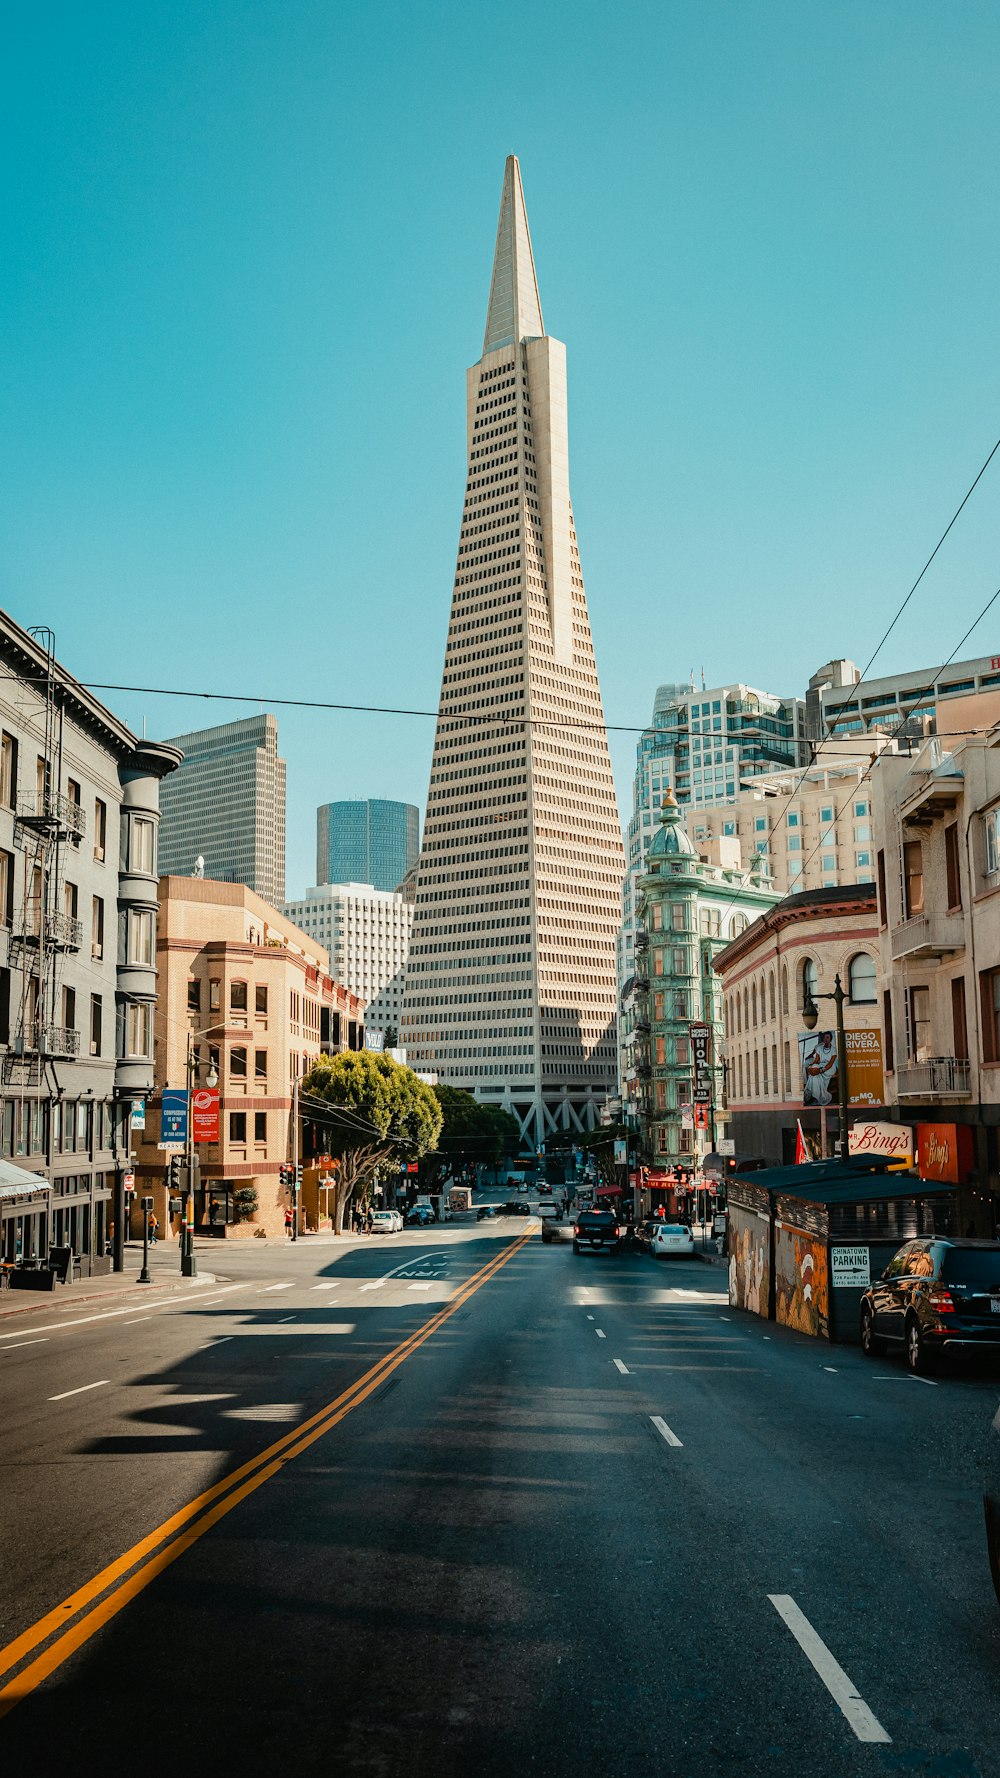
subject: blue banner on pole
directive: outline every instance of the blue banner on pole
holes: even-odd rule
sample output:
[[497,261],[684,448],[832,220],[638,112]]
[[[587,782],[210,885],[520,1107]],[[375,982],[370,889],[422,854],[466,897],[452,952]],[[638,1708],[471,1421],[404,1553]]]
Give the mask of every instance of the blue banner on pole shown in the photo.
[[162,1093],[161,1116],[161,1143],[173,1143],[186,1145],[188,1137],[188,1094],[186,1089],[170,1089],[164,1088]]

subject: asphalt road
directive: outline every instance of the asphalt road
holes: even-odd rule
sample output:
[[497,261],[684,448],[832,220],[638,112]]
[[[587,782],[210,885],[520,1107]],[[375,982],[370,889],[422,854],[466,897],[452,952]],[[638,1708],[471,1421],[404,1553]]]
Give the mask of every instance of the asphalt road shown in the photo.
[[366,1778],[610,1774],[924,1775],[929,1778],[1000,1778],[1000,1616],[986,1566],[980,1498],[983,1455],[1000,1379],[983,1371],[912,1380],[899,1364],[790,1334],[727,1308],[724,1271],[694,1262],[574,1254],[509,1221],[412,1232],[355,1247],[225,1248],[216,1282],[164,1303],[46,1311],[0,1328],[2,1643],[0,1758],[66,1757],[74,1767],[362,1773]]

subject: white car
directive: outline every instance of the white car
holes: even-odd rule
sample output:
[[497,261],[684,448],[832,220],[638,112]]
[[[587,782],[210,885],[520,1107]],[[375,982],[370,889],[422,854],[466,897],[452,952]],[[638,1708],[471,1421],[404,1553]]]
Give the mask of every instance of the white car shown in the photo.
[[403,1225],[401,1216],[398,1211],[385,1209],[372,1212],[371,1227],[371,1233],[389,1233],[401,1231]]
[[691,1228],[684,1224],[672,1224],[666,1223],[655,1228],[650,1245],[650,1250],[654,1258],[663,1258],[669,1255],[692,1256],[696,1253]]

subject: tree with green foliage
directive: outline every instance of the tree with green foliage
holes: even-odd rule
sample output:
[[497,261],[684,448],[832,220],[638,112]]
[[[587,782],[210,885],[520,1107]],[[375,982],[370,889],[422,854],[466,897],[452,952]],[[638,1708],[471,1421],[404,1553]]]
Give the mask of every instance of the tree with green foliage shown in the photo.
[[[320,1057],[301,1083],[301,1093],[330,1107],[329,1148],[340,1157],[333,1188],[335,1232],[342,1233],[346,1209],[354,1193],[389,1163],[416,1159],[436,1146],[444,1116],[435,1092],[411,1070],[384,1053],[350,1051]],[[317,1110],[317,1121],[323,1124],[323,1114]]]
[[517,1120],[497,1107],[482,1104],[470,1092],[440,1084],[432,1089],[441,1106],[443,1122],[435,1151],[428,1159],[423,1170],[425,1189],[438,1190],[470,1164],[484,1164],[495,1168],[504,1157],[517,1154],[520,1144],[520,1132]]

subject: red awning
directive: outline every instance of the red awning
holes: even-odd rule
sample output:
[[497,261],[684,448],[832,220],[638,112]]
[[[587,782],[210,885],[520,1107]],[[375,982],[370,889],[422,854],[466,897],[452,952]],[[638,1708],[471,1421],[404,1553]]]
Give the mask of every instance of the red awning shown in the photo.
[[594,1196],[622,1196],[622,1189],[618,1184],[606,1185],[595,1187]]

